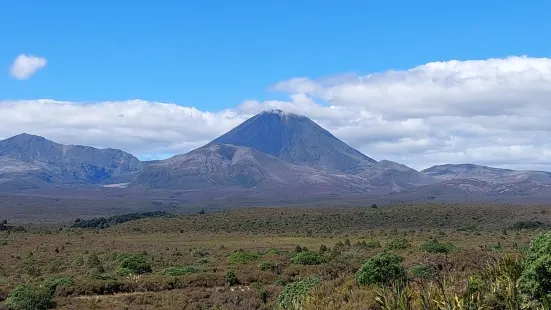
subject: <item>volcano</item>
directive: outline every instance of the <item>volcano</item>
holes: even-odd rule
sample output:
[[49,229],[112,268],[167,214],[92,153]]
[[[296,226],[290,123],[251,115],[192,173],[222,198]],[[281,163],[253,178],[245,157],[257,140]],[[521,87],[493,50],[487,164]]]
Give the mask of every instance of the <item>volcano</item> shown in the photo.
[[258,151],[278,158],[293,165],[305,166],[333,173],[356,174],[361,172],[378,162],[356,150],[337,138],[314,122],[308,117],[291,113],[287,113],[280,110],[269,110],[256,115],[230,131],[209,143],[209,145],[228,144],[253,148]]

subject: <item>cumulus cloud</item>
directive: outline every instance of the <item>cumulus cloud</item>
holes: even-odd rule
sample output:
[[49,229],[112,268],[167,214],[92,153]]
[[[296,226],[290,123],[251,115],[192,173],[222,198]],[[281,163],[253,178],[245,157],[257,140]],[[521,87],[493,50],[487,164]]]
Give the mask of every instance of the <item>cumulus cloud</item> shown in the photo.
[[275,108],[306,115],[352,146],[377,160],[386,159],[397,161],[418,169],[445,163],[473,163],[523,169],[551,170],[551,65],[551,58],[510,57],[502,59],[436,62],[418,66],[409,70],[380,72],[362,76],[346,74],[318,79],[299,77],[275,84],[269,89],[288,94],[289,100],[247,101],[233,108],[221,111],[209,112],[174,104],[139,101],[82,103],[41,100],[0,102],[0,138],[23,132],[38,134],[59,142],[119,148],[149,159],[187,151],[204,144],[235,126],[249,117],[264,110]]
[[47,62],[45,58],[29,55],[22,54],[17,56],[13,62],[10,68],[10,72],[11,76],[17,79],[22,80],[27,80],[39,70],[44,68],[46,66]]

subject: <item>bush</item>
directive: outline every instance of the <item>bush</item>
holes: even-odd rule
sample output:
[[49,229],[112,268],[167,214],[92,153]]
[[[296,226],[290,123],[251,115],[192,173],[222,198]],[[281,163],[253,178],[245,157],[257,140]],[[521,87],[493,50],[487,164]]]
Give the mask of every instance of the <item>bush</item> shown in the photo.
[[313,278],[307,278],[297,282],[290,284],[286,285],[284,289],[277,299],[277,304],[278,308],[283,309],[301,309],[305,299],[308,295],[308,294],[316,285],[320,283],[319,279],[311,277]]
[[436,269],[429,265],[425,264],[421,265],[413,266],[410,270],[412,277],[420,279],[427,280],[435,278],[437,274]]
[[30,276],[36,277],[41,275],[41,272],[37,265],[36,261],[32,253],[30,253],[24,257],[23,262],[23,270]]
[[403,238],[396,238],[392,240],[387,244],[387,249],[392,250],[403,250],[408,248],[411,246],[408,240]]
[[6,300],[5,304],[10,308],[16,310],[39,310],[48,309],[53,307],[52,297],[49,292],[45,289],[40,288],[24,284],[16,287],[9,295]]
[[234,271],[231,270],[226,273],[226,280],[229,285],[234,285],[239,284],[239,281]]
[[119,275],[136,274],[141,274],[148,273],[152,271],[151,264],[147,262],[144,256],[140,254],[122,254],[118,256],[119,262],[119,268],[117,272]]
[[313,252],[298,252],[300,253],[296,253],[291,259],[292,264],[303,265],[317,265],[322,263],[325,262],[325,258],[321,255],[319,253]]
[[165,269],[160,272],[161,275],[176,276],[182,276],[198,272],[198,269],[192,266],[186,266],[182,267],[170,267]]
[[364,240],[362,241],[358,241],[355,245],[356,247],[361,248],[368,249],[377,248],[381,248],[381,245],[379,241],[374,240],[370,240],[368,241]]
[[55,294],[57,288],[60,287],[68,287],[72,285],[73,285],[73,280],[72,278],[64,277],[52,277],[47,279],[44,283],[44,288],[48,290],[49,291],[51,295]]
[[360,285],[379,284],[388,284],[395,280],[400,280],[404,279],[406,274],[403,265],[402,267],[403,258],[400,256],[390,252],[383,252],[371,258],[365,263],[361,267],[356,274],[356,280]]
[[540,235],[532,241],[529,248],[525,254],[524,269],[520,281],[521,290],[539,300],[547,299],[551,298],[551,232]]
[[428,242],[423,243],[420,247],[422,251],[424,251],[430,253],[448,253],[452,251],[455,247],[450,243],[440,243],[435,239]]
[[279,265],[277,263],[273,262],[262,262],[260,265],[260,269],[263,271],[274,271],[274,272],[278,270],[279,269]]
[[234,252],[229,256],[228,261],[229,263],[234,265],[239,264],[243,264],[252,261],[257,260],[260,256],[259,254],[251,252],[243,251],[244,250],[239,250]]
[[527,221],[520,221],[515,223],[511,228],[514,230],[524,230],[522,229],[530,230],[534,230],[540,228],[549,228],[549,225],[546,224],[539,221],[529,220]]

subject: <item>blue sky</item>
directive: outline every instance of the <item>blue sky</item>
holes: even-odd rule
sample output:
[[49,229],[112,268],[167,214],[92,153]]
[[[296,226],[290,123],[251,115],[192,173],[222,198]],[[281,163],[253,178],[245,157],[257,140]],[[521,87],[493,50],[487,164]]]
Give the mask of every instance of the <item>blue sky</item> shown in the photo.
[[163,158],[202,146],[263,109],[277,108],[307,115],[348,144],[375,159],[389,159],[420,169],[436,164],[468,162],[503,167],[551,170],[551,122],[551,65],[549,37],[551,1],[346,1],[117,1],[20,0],[0,2],[0,139],[24,132],[40,135],[60,143],[119,148],[143,158]]
[[267,91],[269,86],[281,80],[299,76],[315,78],[350,72],[365,73],[394,69],[405,69],[432,61],[480,59],[513,55],[548,56],[551,50],[547,37],[551,26],[551,1],[249,1],[57,1],[3,1],[0,5],[0,65],[6,69],[19,53],[38,54],[48,60],[46,68],[27,81],[12,80],[8,74],[0,74],[1,99],[26,99],[49,98],[74,101],[124,100],[137,98],[153,101],[170,102],[212,111],[234,106],[247,99],[265,100],[280,96]]

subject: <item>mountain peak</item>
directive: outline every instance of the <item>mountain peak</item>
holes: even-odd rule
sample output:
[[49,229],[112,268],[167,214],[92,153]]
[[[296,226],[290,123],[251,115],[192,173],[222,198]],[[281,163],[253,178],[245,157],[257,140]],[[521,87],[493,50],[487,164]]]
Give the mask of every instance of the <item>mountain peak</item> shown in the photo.
[[212,141],[207,145],[220,144],[230,144],[249,147],[266,154],[274,156],[282,160],[295,165],[306,166],[327,171],[343,173],[358,173],[377,162],[349,146],[324,129],[307,117],[279,110],[268,110],[255,115],[227,133]]
[[256,116],[269,115],[277,115],[280,117],[287,117],[291,116],[292,117],[307,118],[306,116],[299,114],[291,112],[287,112],[279,109],[269,109],[271,110],[266,110],[262,112],[258,115]]
[[3,141],[16,142],[24,142],[28,141],[31,142],[50,141],[41,136],[26,133],[22,133],[17,135],[16,135],[9,138]]

